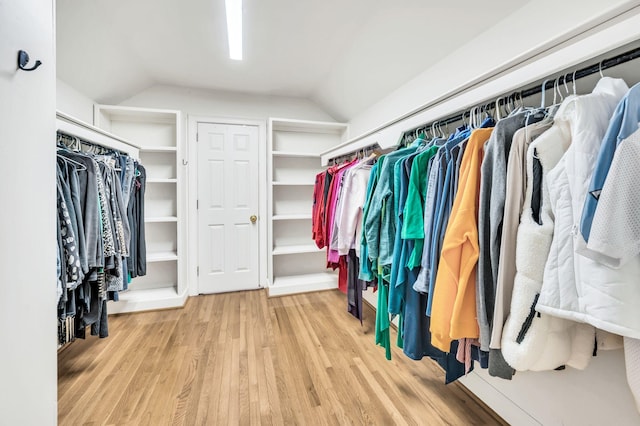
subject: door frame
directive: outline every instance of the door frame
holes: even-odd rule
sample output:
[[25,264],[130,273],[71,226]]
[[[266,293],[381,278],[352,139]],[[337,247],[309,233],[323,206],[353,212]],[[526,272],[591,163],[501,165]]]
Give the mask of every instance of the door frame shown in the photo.
[[259,181],[258,204],[258,237],[259,253],[258,266],[259,288],[267,288],[267,227],[268,223],[267,210],[267,143],[266,120],[188,115],[187,120],[187,159],[188,175],[187,179],[188,243],[188,250],[187,275],[189,296],[199,295],[198,263],[199,255],[198,216],[197,204],[198,184],[198,174],[197,143],[196,139],[198,124],[203,123],[227,125],[242,125],[258,127],[258,173]]

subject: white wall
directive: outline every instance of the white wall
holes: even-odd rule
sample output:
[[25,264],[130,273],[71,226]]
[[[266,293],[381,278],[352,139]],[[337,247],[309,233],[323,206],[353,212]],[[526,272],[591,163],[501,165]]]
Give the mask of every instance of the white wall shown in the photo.
[[93,107],[94,101],[65,82],[57,78],[56,83],[56,109],[90,124],[93,124]]
[[253,95],[203,89],[187,88],[172,86],[158,85],[145,90],[122,102],[122,105],[141,107],[173,109],[181,110],[186,120],[186,114],[204,116],[256,119],[264,120],[269,117],[275,117],[330,121],[336,121],[312,101],[296,98]]
[[[350,120],[350,135],[354,137],[440,98],[452,90],[478,80],[479,76],[490,74],[494,70],[509,65],[513,66],[520,62],[516,59],[528,56],[533,52],[539,53],[559,41],[564,41],[605,20],[638,5],[638,1],[630,0],[612,0],[605,2],[598,0],[568,1],[544,0],[531,1],[495,26],[491,28],[412,80]],[[428,54],[427,48],[423,54]]]
[[[257,95],[201,89],[161,85],[157,85],[143,91],[122,102],[121,105],[152,108],[175,109],[182,111],[185,121],[187,114],[218,117],[257,119],[264,120],[270,117],[275,117],[327,121],[336,121],[332,117],[312,101],[299,98]],[[93,123],[93,106],[97,101],[90,98],[62,80],[57,78],[56,109],[88,123]]]
[[[0,157],[3,161],[0,170],[0,199],[3,207],[0,211],[0,367],[0,425],[46,426],[57,424],[56,307],[56,255],[55,100],[55,67],[53,22],[54,10],[52,0],[21,0],[17,1],[0,1],[0,123]],[[44,64],[33,72],[16,70],[17,51],[25,49],[31,57],[30,67],[38,59]]]

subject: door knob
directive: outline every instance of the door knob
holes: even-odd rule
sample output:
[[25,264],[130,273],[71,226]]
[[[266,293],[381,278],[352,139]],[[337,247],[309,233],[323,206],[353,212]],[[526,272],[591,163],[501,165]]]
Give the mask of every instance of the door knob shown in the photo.
[[257,216],[255,215],[251,215],[250,218],[251,223],[254,224],[255,224],[257,220]]

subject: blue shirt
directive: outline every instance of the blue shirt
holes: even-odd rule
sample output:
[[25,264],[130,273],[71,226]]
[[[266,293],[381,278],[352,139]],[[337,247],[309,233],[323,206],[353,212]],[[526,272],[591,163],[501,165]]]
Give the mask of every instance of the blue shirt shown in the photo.
[[450,195],[450,187],[452,183],[452,175],[453,169],[452,165],[454,148],[468,138],[469,132],[461,132],[457,137],[450,140],[441,148],[442,154],[437,165],[439,167],[436,190],[437,194],[433,207],[433,225],[431,230],[431,234],[429,270],[429,287],[428,294],[427,315],[431,315],[431,308],[438,264],[439,260],[444,232],[446,228],[448,217],[447,213]]
[[583,238],[588,242],[591,228],[599,197],[610,168],[616,149],[621,142],[638,130],[640,121],[640,83],[633,86],[618,105],[610,121],[609,126],[600,149],[583,208],[580,229]]
[[377,260],[378,265],[385,266],[390,265],[392,261],[393,242],[395,235],[395,214],[396,196],[394,192],[394,168],[397,161],[416,151],[418,146],[411,146],[386,155],[381,167],[379,179],[372,196],[368,214],[364,222],[364,233],[368,249],[368,255],[371,260]]

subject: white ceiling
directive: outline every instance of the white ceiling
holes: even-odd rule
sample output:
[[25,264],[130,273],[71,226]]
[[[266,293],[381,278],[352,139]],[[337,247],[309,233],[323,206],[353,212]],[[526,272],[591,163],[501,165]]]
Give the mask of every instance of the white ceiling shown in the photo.
[[[414,0],[244,0],[244,61],[236,62],[228,59],[224,0],[57,0],[57,70],[59,78],[98,102],[117,103],[155,84],[163,84],[251,93],[302,97],[316,101],[337,119],[348,120],[525,4],[526,0],[464,0],[450,1]],[[499,46],[487,46],[488,53]]]

